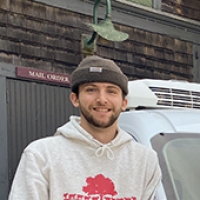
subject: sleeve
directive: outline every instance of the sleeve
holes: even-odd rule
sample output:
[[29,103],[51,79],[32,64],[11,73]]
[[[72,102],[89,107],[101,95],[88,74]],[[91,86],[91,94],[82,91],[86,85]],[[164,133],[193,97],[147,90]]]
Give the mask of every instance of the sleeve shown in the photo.
[[20,162],[13,181],[8,200],[47,200],[49,199],[48,194],[48,183],[44,170],[45,166],[43,166],[44,161],[37,156],[30,152],[24,152],[22,155]]
[[154,157],[153,161],[152,159],[149,160],[149,164],[147,166],[146,183],[145,190],[141,199],[144,200],[153,200],[155,199],[155,195],[158,189],[161,184],[161,178],[162,176],[160,166],[158,160],[157,155],[158,154],[154,153]]

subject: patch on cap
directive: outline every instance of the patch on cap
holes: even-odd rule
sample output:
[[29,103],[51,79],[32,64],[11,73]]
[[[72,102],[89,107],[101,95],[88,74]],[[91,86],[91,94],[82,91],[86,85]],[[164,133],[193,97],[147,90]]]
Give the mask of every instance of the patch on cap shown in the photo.
[[89,72],[97,72],[101,73],[103,69],[102,67],[90,67],[89,70]]

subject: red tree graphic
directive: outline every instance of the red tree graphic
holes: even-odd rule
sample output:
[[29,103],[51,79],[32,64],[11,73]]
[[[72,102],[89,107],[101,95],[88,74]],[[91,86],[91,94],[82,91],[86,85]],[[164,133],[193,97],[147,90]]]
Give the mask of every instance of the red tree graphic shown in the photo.
[[89,195],[93,195],[98,194],[99,196],[100,194],[101,200],[104,195],[109,195],[113,196],[117,194],[117,192],[115,190],[113,182],[108,178],[106,178],[101,174],[99,174],[94,177],[95,178],[90,177],[86,179],[87,184],[88,185],[83,187],[83,191]]
[[88,195],[73,194],[67,193],[63,194],[63,196],[64,200],[137,200],[137,198],[135,197],[130,197],[132,198],[127,197],[121,198],[114,198],[113,196],[117,194],[118,194],[115,190],[114,183],[109,178],[105,178],[102,174],[99,174],[94,177],[89,177],[86,179],[87,185],[82,187],[83,192],[84,192]]

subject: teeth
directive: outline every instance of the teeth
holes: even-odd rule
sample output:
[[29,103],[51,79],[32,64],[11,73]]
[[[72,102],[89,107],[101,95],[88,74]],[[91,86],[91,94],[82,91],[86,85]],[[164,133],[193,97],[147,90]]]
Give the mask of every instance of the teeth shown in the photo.
[[108,110],[109,109],[100,108],[95,109],[100,112],[107,112]]

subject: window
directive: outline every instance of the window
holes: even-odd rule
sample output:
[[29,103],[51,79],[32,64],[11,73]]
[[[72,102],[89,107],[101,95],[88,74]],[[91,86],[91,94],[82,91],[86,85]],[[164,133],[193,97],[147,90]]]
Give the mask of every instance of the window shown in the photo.
[[126,0],[137,4],[139,4],[144,6],[153,7],[153,2],[152,1],[154,0]]
[[152,144],[154,149],[158,152],[161,168],[163,175],[163,182],[167,199],[182,200],[198,200],[200,195],[199,184],[200,186],[200,159],[199,155],[200,149],[200,134],[183,134],[160,134],[155,136],[152,140]]

